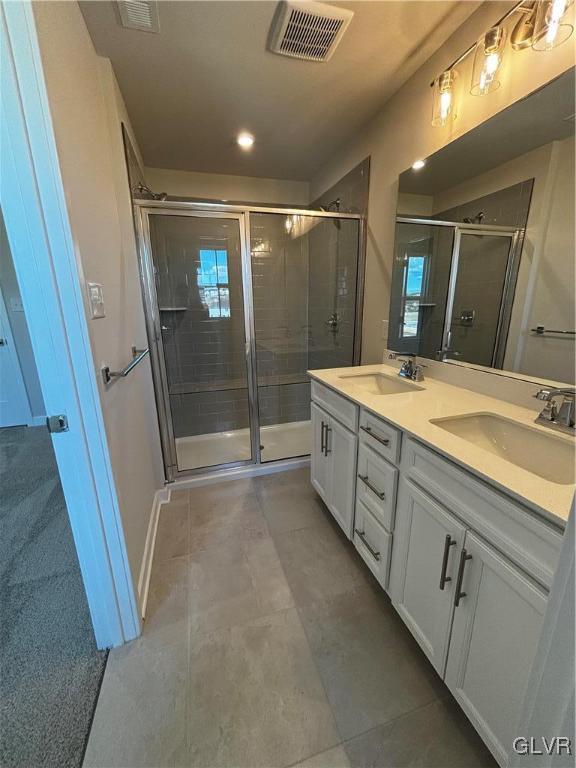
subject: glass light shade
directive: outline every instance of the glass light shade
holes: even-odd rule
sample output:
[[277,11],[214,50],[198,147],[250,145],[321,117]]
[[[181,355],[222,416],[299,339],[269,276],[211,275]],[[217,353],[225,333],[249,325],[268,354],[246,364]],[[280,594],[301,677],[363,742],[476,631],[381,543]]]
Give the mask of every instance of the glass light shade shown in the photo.
[[476,45],[471,87],[471,94],[476,95],[482,95],[492,92],[500,86],[499,73],[503,58],[506,40],[506,31],[501,27],[493,27],[480,37]]
[[573,32],[573,25],[564,19],[566,12],[574,0],[539,0],[537,4],[532,46],[534,50],[549,50],[559,45],[567,40]]
[[456,72],[452,70],[447,70],[437,77],[434,82],[433,93],[433,103],[432,126],[442,126],[446,125],[453,114],[454,100],[454,83],[456,76]]

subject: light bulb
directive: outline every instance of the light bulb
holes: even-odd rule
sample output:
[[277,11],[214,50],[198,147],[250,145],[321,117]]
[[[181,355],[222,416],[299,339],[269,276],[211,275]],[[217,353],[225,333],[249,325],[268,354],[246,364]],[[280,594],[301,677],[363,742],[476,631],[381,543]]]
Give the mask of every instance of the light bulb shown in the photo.
[[500,84],[498,73],[501,67],[506,39],[506,31],[500,27],[493,27],[478,40],[475,54],[471,89],[471,93],[475,95],[483,95],[497,89]]
[[532,47],[536,50],[549,50],[567,40],[572,33],[573,28],[572,24],[562,20],[573,0],[540,0],[536,9],[536,18],[534,28]]
[[415,170],[419,170],[423,168],[426,164],[426,161],[422,159],[417,159],[412,165],[412,169]]
[[447,70],[437,77],[434,82],[433,105],[432,125],[437,126],[442,126],[447,123],[452,113],[453,105],[453,88],[457,73],[453,70]]

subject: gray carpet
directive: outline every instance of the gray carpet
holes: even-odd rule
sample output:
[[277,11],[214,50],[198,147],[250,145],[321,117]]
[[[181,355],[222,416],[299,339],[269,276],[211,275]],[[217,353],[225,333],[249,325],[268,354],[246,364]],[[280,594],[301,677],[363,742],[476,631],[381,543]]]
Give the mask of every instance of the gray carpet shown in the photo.
[[94,710],[108,654],[96,650],[87,603],[49,434],[44,427],[0,429],[0,767],[5,768],[31,768],[35,766],[66,768],[81,765]]

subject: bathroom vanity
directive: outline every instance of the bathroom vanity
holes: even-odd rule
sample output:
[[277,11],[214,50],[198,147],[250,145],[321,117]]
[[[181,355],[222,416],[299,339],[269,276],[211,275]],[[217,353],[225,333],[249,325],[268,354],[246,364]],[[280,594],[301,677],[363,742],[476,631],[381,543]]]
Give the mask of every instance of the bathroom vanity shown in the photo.
[[574,447],[572,440],[535,425],[533,411],[431,379],[417,383],[401,380],[391,365],[311,371],[313,440],[311,481],[345,534],[349,537],[430,661],[501,765],[508,765],[526,685],[540,633],[547,600],[574,491]]

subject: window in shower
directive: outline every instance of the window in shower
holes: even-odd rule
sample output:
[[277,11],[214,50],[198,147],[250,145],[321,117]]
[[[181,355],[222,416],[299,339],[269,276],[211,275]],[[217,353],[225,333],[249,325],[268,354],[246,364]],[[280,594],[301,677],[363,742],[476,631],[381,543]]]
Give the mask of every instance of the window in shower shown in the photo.
[[201,248],[199,252],[200,264],[197,271],[197,282],[202,300],[209,311],[209,317],[230,318],[230,297],[228,281],[228,271],[227,250]]
[[401,334],[404,338],[418,336],[418,329],[420,312],[419,311],[423,296],[424,278],[424,270],[426,257],[421,255],[405,256],[402,304],[402,321]]

